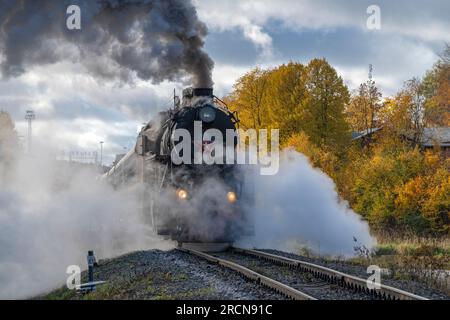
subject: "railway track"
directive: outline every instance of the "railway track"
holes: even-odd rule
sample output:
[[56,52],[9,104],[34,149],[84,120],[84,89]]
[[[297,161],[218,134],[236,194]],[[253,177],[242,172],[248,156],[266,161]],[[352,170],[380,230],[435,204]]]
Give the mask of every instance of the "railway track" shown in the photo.
[[280,293],[291,299],[300,300],[345,299],[368,300],[427,300],[426,298],[389,286],[383,285],[378,289],[368,289],[366,280],[318,265],[260,251],[233,247],[228,251],[210,254],[187,248],[178,248],[180,250],[207,260],[213,263],[237,272],[247,279]]
[[212,255],[202,252],[195,250],[184,248],[178,248],[178,250],[192,254],[207,260],[213,263],[235,271],[239,273],[247,279],[253,281],[271,289],[292,299],[297,300],[317,300],[317,299],[307,294],[302,292],[282,283],[265,276],[247,268],[237,263],[228,260],[222,259]]

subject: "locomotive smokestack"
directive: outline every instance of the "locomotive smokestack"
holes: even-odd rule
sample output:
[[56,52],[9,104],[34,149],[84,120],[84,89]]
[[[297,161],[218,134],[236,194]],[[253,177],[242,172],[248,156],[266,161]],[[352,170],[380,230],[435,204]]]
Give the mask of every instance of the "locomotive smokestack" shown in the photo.
[[194,88],[193,91],[193,96],[196,97],[212,97],[213,95],[213,88]]
[[207,98],[213,98],[213,88],[194,88],[190,87],[183,90],[183,106],[191,106],[196,99]]

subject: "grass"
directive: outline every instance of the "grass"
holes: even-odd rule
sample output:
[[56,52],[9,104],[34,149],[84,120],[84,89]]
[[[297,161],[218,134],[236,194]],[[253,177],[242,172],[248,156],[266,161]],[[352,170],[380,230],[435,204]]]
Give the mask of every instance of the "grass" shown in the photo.
[[428,286],[442,291],[450,295],[450,275],[446,272],[450,270],[450,238],[423,238],[415,236],[399,237],[386,237],[381,236],[377,238],[379,244],[366,256],[361,256],[351,259],[350,262],[357,264],[366,266],[372,264],[389,269],[392,278],[396,280],[416,281],[424,283]]
[[216,290],[210,286],[194,289],[186,287],[180,289],[180,285],[189,280],[189,276],[185,273],[157,272],[145,274],[131,278],[118,277],[104,284],[98,286],[96,290],[87,294],[80,294],[73,290],[68,290],[65,286],[41,297],[42,299],[53,300],[79,299],[88,300],[105,300],[120,299],[118,300],[139,298],[140,299],[163,300],[196,299],[214,294]]
[[424,284],[428,287],[436,289],[450,295],[450,237],[438,238],[430,238],[420,237],[410,234],[396,235],[378,234],[374,236],[377,238],[378,244],[370,250],[363,246],[355,245],[355,257],[349,259],[344,257],[319,256],[307,247],[299,246],[296,251],[301,256],[312,258],[320,258],[326,261],[334,262],[339,261],[365,268],[370,265],[375,265],[388,270],[388,274],[382,275],[396,280],[411,281],[416,281]]
[[42,297],[43,299],[50,300],[69,300],[74,298],[78,294],[73,290],[68,290],[65,285],[64,287],[63,287],[52,292]]

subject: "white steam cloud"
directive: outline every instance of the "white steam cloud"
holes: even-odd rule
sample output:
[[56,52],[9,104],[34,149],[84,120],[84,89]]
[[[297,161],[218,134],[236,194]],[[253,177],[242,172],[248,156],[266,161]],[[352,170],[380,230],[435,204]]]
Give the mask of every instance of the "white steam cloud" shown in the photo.
[[[350,209],[346,203],[340,200],[332,180],[325,174],[319,170],[312,167],[305,156],[290,150],[280,153],[280,170],[276,176],[257,176],[255,183],[255,238],[251,240],[251,244],[258,248],[271,248],[291,251],[297,249],[301,246],[305,246],[320,254],[351,256],[355,253],[354,245],[364,245],[369,248],[375,244],[375,240],[370,236],[368,224],[362,221],[360,217]],[[353,237],[358,239],[356,244]]]
[[138,249],[167,248],[172,244],[162,241],[152,234],[142,215],[136,200],[136,192],[129,190],[116,191],[104,182],[96,179],[98,173],[91,169],[81,168],[62,162],[58,162],[44,157],[20,158],[13,170],[8,173],[8,182],[4,177],[0,177],[0,299],[25,298],[45,292],[65,283],[67,277],[66,268],[70,265],[79,265],[82,269],[86,269],[86,256],[88,250],[94,250],[97,258],[106,258]]

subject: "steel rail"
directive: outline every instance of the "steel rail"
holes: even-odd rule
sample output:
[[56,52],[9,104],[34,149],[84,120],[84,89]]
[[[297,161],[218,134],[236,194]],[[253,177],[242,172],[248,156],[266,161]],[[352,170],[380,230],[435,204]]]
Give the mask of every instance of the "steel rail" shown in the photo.
[[328,283],[337,284],[345,288],[371,295],[375,298],[389,300],[429,300],[427,298],[417,295],[389,286],[381,284],[380,285],[379,289],[369,289],[367,280],[325,267],[315,264],[268,253],[260,251],[233,247],[232,250],[240,253],[249,255],[279,264],[300,270],[302,272],[307,272],[320,279],[327,281]]
[[294,300],[317,300],[317,299],[309,295],[291,287],[282,283],[260,274],[254,271],[240,265],[236,263],[210,255],[206,253],[190,249],[182,248],[176,248],[181,251],[192,254],[207,260],[212,263],[219,265],[237,272],[246,278],[259,284],[269,288],[276,292],[281,294]]

